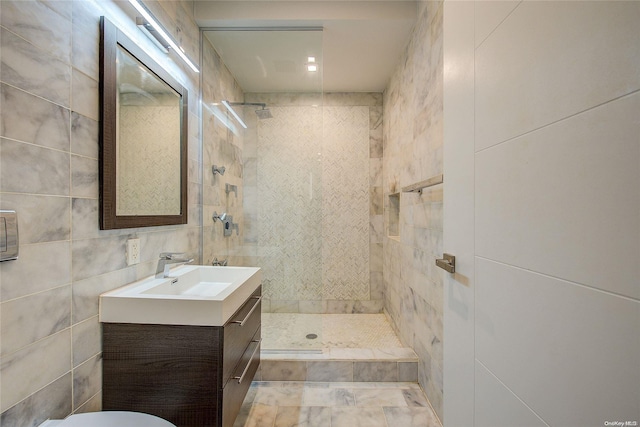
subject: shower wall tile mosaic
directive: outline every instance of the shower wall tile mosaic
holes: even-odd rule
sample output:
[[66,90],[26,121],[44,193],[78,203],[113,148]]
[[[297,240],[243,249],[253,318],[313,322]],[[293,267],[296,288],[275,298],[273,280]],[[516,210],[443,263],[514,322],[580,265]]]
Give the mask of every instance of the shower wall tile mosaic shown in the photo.
[[323,204],[322,209],[322,277],[323,287],[322,298],[328,300],[368,300],[370,296],[369,281],[370,274],[369,241],[370,194],[369,163],[369,108],[362,106],[324,107],[323,123],[322,168]]
[[418,378],[437,414],[442,418],[443,374],[443,271],[434,266],[435,258],[442,255],[442,184],[426,190],[421,194],[400,192],[402,188],[442,173],[443,116],[442,91],[443,64],[442,59],[442,2],[421,2],[421,13],[406,51],[384,94],[384,163],[383,184],[386,209],[388,214],[384,229],[384,306],[402,343],[413,348],[419,357]]
[[244,240],[245,265],[260,265],[263,269],[265,302],[264,311],[322,313],[380,312],[382,308],[382,260],[382,238],[376,231],[380,229],[381,217],[381,158],[371,159],[371,153],[382,152],[371,145],[381,145],[382,121],[381,94],[340,94],[246,94],[245,102],[267,102],[274,118],[258,122],[256,134],[245,138],[244,177],[255,177],[255,183],[245,180],[245,224],[247,229]]

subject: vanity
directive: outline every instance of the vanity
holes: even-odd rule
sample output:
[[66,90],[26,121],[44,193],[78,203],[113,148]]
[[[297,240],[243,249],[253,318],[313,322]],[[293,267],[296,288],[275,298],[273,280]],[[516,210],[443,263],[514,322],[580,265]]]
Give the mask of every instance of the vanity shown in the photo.
[[261,273],[259,268],[237,267],[184,266],[172,271],[168,278],[149,278],[100,295],[100,318],[103,334],[103,410],[137,411],[161,417],[181,427],[232,427],[260,362],[261,320]]

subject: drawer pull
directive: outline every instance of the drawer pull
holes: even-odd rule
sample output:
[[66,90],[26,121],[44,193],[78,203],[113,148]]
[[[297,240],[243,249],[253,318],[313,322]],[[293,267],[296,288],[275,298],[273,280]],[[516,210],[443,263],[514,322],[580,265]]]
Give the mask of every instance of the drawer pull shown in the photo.
[[233,321],[230,323],[239,324],[239,326],[244,326],[244,325],[251,315],[255,310],[258,306],[261,301],[262,297],[263,296],[252,296],[251,299],[256,299],[256,301],[254,305],[247,315],[245,317],[243,320]]
[[250,366],[254,359],[257,351],[260,347],[260,342],[261,344],[262,339],[258,339],[260,340],[253,340],[250,342],[254,343],[258,343],[253,351],[249,361],[242,372],[243,373],[239,376],[234,376],[233,379],[237,379],[238,380],[238,384],[241,384],[245,376],[248,371]]

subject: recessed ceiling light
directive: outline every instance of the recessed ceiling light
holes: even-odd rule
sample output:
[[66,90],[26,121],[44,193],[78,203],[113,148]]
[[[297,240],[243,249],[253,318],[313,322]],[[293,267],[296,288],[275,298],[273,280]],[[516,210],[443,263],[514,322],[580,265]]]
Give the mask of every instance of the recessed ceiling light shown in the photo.
[[316,72],[318,68],[316,64],[307,64],[307,68],[309,72]]
[[314,56],[309,56],[308,58],[308,62],[311,63],[315,63],[316,59]]

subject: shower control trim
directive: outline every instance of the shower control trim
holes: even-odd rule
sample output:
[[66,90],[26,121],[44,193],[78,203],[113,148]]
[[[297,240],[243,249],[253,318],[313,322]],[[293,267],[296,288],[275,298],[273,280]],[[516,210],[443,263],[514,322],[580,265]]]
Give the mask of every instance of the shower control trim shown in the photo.
[[232,192],[234,192],[237,198],[237,187],[238,186],[227,183],[225,185],[225,191],[227,195]]
[[436,266],[440,267],[441,268],[450,273],[455,273],[455,256],[445,253],[443,255],[443,259],[436,259]]

